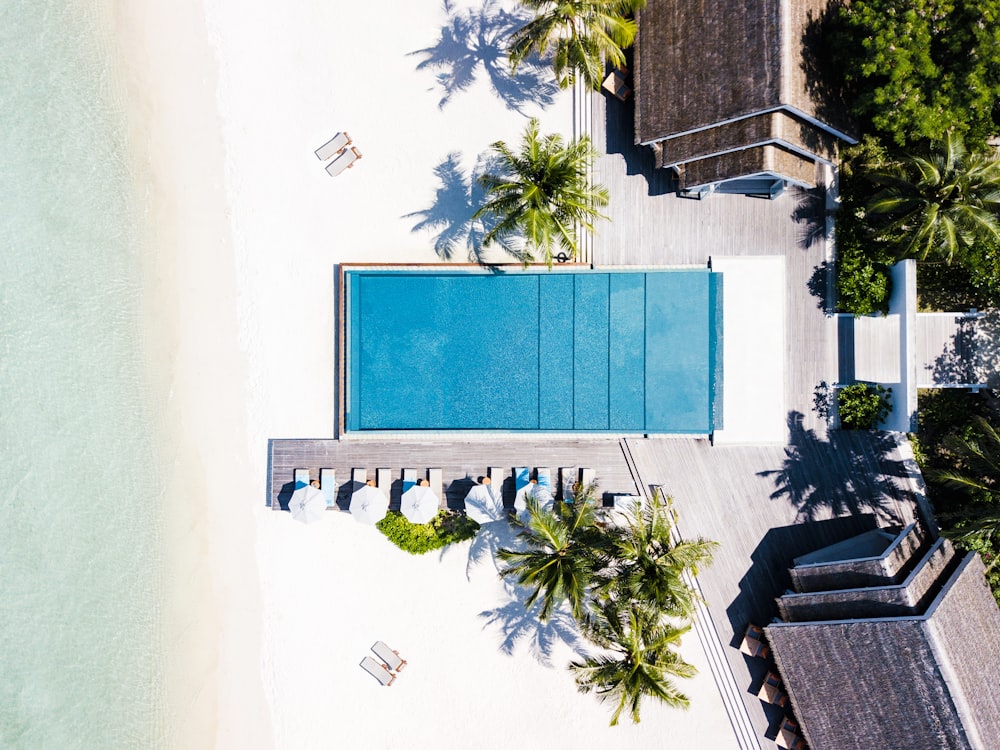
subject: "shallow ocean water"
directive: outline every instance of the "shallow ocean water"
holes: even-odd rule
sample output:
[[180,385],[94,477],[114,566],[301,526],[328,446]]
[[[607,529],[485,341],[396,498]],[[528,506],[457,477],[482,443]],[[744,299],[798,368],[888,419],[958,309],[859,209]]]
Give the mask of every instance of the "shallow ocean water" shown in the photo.
[[165,745],[161,623],[163,466],[162,421],[151,395],[142,348],[140,215],[132,195],[123,94],[110,37],[92,0],[7,0],[0,8],[0,324],[0,748],[145,748]]

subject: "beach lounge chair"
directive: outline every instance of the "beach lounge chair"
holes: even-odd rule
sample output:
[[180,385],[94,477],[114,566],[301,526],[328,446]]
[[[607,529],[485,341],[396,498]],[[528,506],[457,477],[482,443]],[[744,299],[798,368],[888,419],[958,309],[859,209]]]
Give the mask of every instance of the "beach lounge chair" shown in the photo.
[[295,489],[310,485],[310,474],[308,469],[295,469],[294,474]]
[[348,168],[352,168],[357,160],[362,159],[362,154],[353,146],[341,153],[329,164],[327,165],[326,170],[330,176],[337,176]]
[[769,654],[769,648],[763,641],[764,635],[763,630],[759,627],[753,624],[749,624],[747,628],[742,642],[740,646],[740,651],[748,656],[766,658]]
[[427,471],[427,477],[431,491],[439,498],[441,508],[447,508],[447,502],[443,492],[443,483],[442,470],[439,468],[429,468]]
[[411,488],[416,485],[417,480],[416,477],[416,469],[408,468],[403,470],[402,475],[402,493],[406,493]]
[[353,142],[347,132],[338,132],[332,139],[315,151],[317,158],[322,161],[326,161],[342,151]]
[[497,500],[501,504],[503,504],[503,485],[506,479],[507,473],[506,469],[499,467],[490,467],[487,472],[491,480],[490,492]]
[[550,468],[536,468],[536,474],[538,485],[549,490],[550,493],[553,492],[552,477],[552,473]]
[[514,467],[515,492],[518,493],[530,484],[530,470],[526,467]]
[[399,656],[398,652],[392,649],[383,641],[379,640],[371,648],[372,652],[377,656],[393,671],[400,672],[407,663],[407,661]]
[[386,665],[367,656],[361,661],[360,666],[379,681],[382,686],[391,686],[397,676],[391,673]]
[[580,468],[580,483],[582,487],[590,486],[596,482],[596,473],[594,469],[590,468]]
[[391,470],[387,468],[380,468],[376,470],[376,486],[389,497],[392,481]]
[[329,468],[322,468],[320,471],[320,476],[321,490],[325,498],[327,507],[332,509],[335,505],[336,497],[336,474],[335,469]]
[[352,493],[367,483],[367,470],[362,468],[354,468],[352,471]]

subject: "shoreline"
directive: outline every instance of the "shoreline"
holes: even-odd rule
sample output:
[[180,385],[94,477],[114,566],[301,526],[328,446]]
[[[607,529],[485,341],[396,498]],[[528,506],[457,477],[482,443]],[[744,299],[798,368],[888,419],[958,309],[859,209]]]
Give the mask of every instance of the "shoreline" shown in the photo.
[[146,335],[144,341],[154,391],[164,399],[170,445],[163,541],[165,602],[162,622],[165,658],[168,745],[179,748],[266,748],[271,734],[260,674],[260,599],[255,556],[256,528],[245,507],[254,498],[252,457],[242,451],[246,429],[246,367],[238,342],[236,315],[237,282],[223,175],[224,154],[216,102],[216,64],[207,39],[204,11],[198,0],[164,6],[152,0],[115,1],[112,22],[125,75],[131,144],[142,220]]

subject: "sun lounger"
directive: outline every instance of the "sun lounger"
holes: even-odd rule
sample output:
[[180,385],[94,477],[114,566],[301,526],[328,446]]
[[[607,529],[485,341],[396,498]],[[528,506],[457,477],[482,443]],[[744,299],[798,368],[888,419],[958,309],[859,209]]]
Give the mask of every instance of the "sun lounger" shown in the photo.
[[361,661],[360,666],[379,681],[382,686],[391,686],[397,676],[390,672],[386,665],[367,656]]
[[416,470],[411,468],[403,469],[402,476],[402,493],[404,493],[414,486],[415,486],[417,481],[416,476]]
[[539,486],[548,489],[550,493],[553,491],[551,469],[549,468],[536,468],[536,475]]
[[321,490],[325,498],[327,507],[331,508],[335,506],[336,494],[336,474],[335,469],[329,468],[322,468],[320,471],[320,476]]
[[507,474],[506,468],[498,467],[490,467],[487,473],[491,480],[490,493],[496,499],[499,504],[503,505],[503,487]]
[[330,176],[337,176],[345,170],[353,167],[356,161],[362,158],[362,154],[353,146],[345,150],[326,167],[326,170]]
[[376,470],[376,486],[388,496],[390,492],[392,481],[391,470],[387,468],[380,468]]
[[314,152],[320,161],[325,161],[343,150],[353,142],[347,132],[339,132],[329,141]]
[[354,468],[352,471],[352,493],[367,483],[367,470],[362,468]]
[[390,648],[387,644],[382,641],[377,641],[371,648],[372,652],[377,656],[393,671],[398,672],[407,664],[407,661],[399,656],[398,652]]
[[429,468],[427,471],[427,477],[430,488],[434,494],[438,497],[442,508],[447,508],[447,502],[443,492],[443,485],[442,470],[439,468]]
[[530,483],[530,470],[526,467],[514,467],[515,492],[518,493]]
[[310,485],[310,474],[308,469],[295,469],[294,474],[295,489]]
[[595,483],[596,479],[596,473],[594,469],[590,468],[580,468],[580,483],[582,487],[587,487]]

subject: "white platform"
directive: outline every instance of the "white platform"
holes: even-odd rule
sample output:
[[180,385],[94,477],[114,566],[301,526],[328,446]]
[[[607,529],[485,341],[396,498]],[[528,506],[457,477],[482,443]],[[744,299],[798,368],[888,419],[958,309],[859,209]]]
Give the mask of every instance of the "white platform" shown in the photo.
[[784,396],[785,334],[785,259],[780,256],[744,257],[712,258],[712,270],[723,273],[723,428],[714,431],[715,444],[786,443],[787,439],[786,410]]

